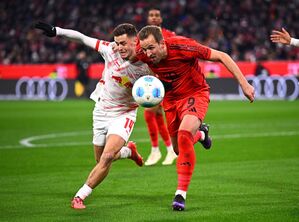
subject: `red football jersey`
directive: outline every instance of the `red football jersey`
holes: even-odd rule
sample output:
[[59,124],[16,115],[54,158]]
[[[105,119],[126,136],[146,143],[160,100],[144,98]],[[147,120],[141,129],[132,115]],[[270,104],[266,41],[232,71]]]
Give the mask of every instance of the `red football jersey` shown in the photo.
[[164,84],[166,92],[165,99],[169,100],[176,99],[180,99],[192,94],[198,90],[204,89],[208,89],[209,87],[198,63],[198,59],[208,60],[210,57],[211,49],[205,46],[204,46],[192,39],[180,36],[176,36],[165,39],[165,41],[167,48],[167,57],[163,59],[157,64],[153,64],[149,58],[144,54],[139,44],[137,46],[137,55],[138,59],[148,64],[151,69],[159,78]]

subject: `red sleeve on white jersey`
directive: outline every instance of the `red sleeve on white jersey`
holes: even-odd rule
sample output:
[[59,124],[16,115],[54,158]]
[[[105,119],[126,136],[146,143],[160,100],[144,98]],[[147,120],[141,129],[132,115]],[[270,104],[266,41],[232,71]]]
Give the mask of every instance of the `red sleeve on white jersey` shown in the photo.
[[99,48],[100,40],[97,40],[95,48],[96,51],[99,51]]
[[101,48],[103,46],[107,46],[111,43],[103,40],[97,40],[95,48],[96,51],[102,51]]

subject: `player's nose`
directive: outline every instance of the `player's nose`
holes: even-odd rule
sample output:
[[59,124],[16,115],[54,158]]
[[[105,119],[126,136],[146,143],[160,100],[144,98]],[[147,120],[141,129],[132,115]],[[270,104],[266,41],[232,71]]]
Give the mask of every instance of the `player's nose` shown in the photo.
[[147,57],[150,57],[152,54],[152,52],[148,50],[146,52]]

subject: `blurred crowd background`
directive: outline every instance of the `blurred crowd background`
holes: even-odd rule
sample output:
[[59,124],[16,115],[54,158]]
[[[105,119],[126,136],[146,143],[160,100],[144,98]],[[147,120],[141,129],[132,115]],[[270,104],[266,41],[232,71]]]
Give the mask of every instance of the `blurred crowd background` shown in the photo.
[[278,44],[274,44],[269,41],[269,35],[273,29],[286,28],[292,36],[299,38],[299,0],[291,0],[287,1],[279,0],[178,0],[153,1],[107,0],[103,1],[95,0],[35,0],[29,1],[13,0],[0,2],[0,64],[51,63],[73,63],[81,51],[87,52],[87,60],[92,63],[102,61],[101,57],[94,51],[78,44],[67,41],[60,38],[48,38],[32,28],[32,24],[37,21],[44,21],[60,27],[77,30],[89,36],[105,40],[112,40],[111,32],[116,25],[126,22],[132,23],[139,29],[146,24],[147,10],[152,7],[160,8],[164,19],[163,27],[173,30],[179,35],[191,37],[210,47],[227,52],[237,61],[291,60],[299,60],[299,48],[282,46]]

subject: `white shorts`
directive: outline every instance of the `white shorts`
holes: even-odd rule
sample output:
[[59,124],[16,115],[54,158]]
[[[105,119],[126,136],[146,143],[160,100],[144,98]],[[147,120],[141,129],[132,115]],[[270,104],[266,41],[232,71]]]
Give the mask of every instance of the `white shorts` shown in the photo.
[[131,134],[136,120],[136,116],[137,110],[134,110],[124,114],[115,115],[115,113],[110,113],[102,110],[96,107],[95,107],[93,111],[93,144],[99,146],[104,146],[106,142],[106,137],[111,134],[115,134],[120,136],[121,137],[127,142]]

